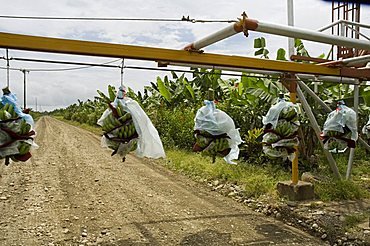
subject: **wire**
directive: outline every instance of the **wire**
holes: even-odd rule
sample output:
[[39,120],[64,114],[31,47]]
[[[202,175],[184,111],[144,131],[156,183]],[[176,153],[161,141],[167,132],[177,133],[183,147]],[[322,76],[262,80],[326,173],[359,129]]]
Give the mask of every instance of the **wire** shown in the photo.
[[161,18],[137,18],[115,17],[66,17],[44,16],[16,16],[4,15],[0,15],[0,18],[7,19],[20,19],[43,20],[63,20],[86,21],[138,21],[161,22],[180,22],[203,23],[232,23],[237,21],[235,20],[203,20],[191,19],[188,15],[187,17],[183,16],[181,19]]
[[36,62],[47,63],[63,64],[72,65],[76,65],[91,66],[91,67],[95,66],[106,67],[118,68],[121,66],[117,65],[109,65],[107,64],[112,63],[118,61],[118,60],[111,61],[107,63],[100,64],[90,63],[77,62],[63,61],[57,61],[51,60],[37,59],[21,58],[17,58],[13,57],[9,60],[22,61]]
[[[26,70],[30,72],[52,72],[69,71],[85,69],[95,67],[95,66],[108,67],[120,68],[120,66],[116,65],[106,65],[108,64],[116,62],[122,59],[118,59],[111,61],[99,64],[86,63],[72,62],[59,61],[41,60],[36,59],[16,58],[11,58],[13,59],[22,60],[26,60],[34,62],[38,62],[55,63],[59,63],[73,65],[86,65],[81,67],[73,68],[69,68],[49,69],[26,69]],[[10,70],[15,70],[20,71],[25,69],[15,68],[10,68]],[[5,69],[7,68],[1,67],[0,68],[1,69]]]
[[124,68],[129,69],[147,70],[158,71],[180,72],[187,73],[191,73],[210,74],[224,75],[231,76],[246,77],[265,78],[271,78],[271,76],[267,76],[249,75],[243,74],[227,73],[209,72],[194,71],[188,70],[175,69],[157,68],[146,67],[132,66],[124,66]]

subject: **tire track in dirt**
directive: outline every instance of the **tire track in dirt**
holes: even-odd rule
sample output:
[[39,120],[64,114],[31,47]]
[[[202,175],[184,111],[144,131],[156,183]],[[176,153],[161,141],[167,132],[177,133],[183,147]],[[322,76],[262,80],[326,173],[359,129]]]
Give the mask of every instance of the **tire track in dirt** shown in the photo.
[[323,242],[284,224],[256,213],[232,200],[213,192],[209,192],[193,181],[156,165],[149,160],[142,160],[133,156],[128,156],[123,164],[119,157],[111,157],[111,151],[100,148],[100,137],[81,129],[49,117],[43,117],[38,122],[36,128],[38,134],[36,141],[41,147],[33,152],[33,158],[28,163],[12,163],[9,167],[3,168],[3,177],[0,181],[0,196],[11,196],[5,200],[0,200],[0,208],[2,212],[0,216],[0,245],[184,245],[322,245]]

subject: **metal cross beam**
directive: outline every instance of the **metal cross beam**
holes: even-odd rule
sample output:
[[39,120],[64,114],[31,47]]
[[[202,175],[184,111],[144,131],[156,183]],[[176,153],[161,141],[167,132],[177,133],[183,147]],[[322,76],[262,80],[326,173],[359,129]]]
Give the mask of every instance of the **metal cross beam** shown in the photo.
[[363,78],[370,78],[370,72],[358,75],[356,69],[331,68],[309,64],[303,64],[285,61],[279,61],[237,56],[199,53],[180,50],[176,50],[128,45],[86,41],[64,39],[25,35],[5,33],[0,32],[0,48],[56,53],[94,56],[105,57],[110,57],[157,61],[185,63],[215,66],[220,66],[236,68],[243,68],[278,71],[292,73],[299,73],[342,77]]

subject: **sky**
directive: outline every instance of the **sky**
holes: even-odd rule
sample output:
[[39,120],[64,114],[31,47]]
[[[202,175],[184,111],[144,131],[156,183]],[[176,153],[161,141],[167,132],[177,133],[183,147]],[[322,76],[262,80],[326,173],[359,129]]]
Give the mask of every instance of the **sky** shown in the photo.
[[[181,19],[183,15],[196,19],[236,20],[244,10],[250,18],[265,22],[286,25],[287,21],[287,0],[233,0],[189,0],[185,1],[161,0],[62,0],[55,1],[44,0],[0,0],[0,15],[78,17],[157,18]],[[125,21],[88,21],[36,20],[0,19],[0,32],[83,40],[175,49],[181,49],[186,45],[230,25],[226,23],[151,22]],[[49,110],[67,106],[74,103],[79,99],[84,101],[97,95],[96,90],[106,91],[108,83],[117,87],[120,83],[120,69],[94,67],[85,69],[53,72],[40,72],[32,71],[27,74],[26,102],[28,107],[35,109],[36,100],[38,105],[37,110]],[[256,32],[250,32],[249,38],[240,33],[203,49],[206,53],[212,53],[229,55],[254,56],[253,39],[260,37],[265,37],[271,54],[270,58],[275,59],[277,49],[282,48],[287,49],[288,43],[287,38]],[[320,0],[294,0],[294,23],[296,27],[312,30],[316,30],[331,23],[331,3]],[[101,58],[86,56],[67,55],[24,51],[9,50],[9,57],[56,60],[93,63],[103,63],[117,60],[113,58]],[[124,84],[135,90],[143,90],[144,86],[156,81],[157,76],[162,77],[170,73],[156,71],[125,69],[124,74]],[[10,64],[11,68],[32,69],[49,69],[72,68],[76,66],[15,61],[11,59]],[[23,105],[23,73],[19,71],[10,71],[10,88],[18,97],[20,105]],[[311,56],[318,56],[323,53],[327,54],[330,49],[329,45],[321,44],[308,41],[303,41]],[[130,66],[157,67],[155,62],[125,59],[125,65]],[[361,6],[361,23],[370,24],[370,5]],[[0,84],[1,88],[6,87],[7,75],[6,70],[0,69]],[[0,67],[6,67],[6,61],[0,58]],[[0,48],[0,57],[5,57],[6,50]],[[365,35],[370,36],[369,30],[364,31]]]

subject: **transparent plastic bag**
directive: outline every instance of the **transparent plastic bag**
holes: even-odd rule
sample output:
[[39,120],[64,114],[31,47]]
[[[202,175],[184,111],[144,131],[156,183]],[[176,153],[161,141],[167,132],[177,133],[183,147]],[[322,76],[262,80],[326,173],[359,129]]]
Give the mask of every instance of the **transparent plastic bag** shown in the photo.
[[369,119],[367,123],[363,126],[362,131],[363,134],[366,135],[367,138],[370,138],[370,117],[369,115]]
[[13,109],[17,114],[18,116],[22,118],[33,127],[34,127],[34,121],[31,115],[23,113],[20,107],[18,106],[16,94],[10,93],[5,95],[4,94],[1,98],[1,101],[4,106],[7,103],[13,105]]
[[341,133],[345,133],[344,130],[346,126],[351,132],[351,134],[350,139],[356,141],[357,141],[358,137],[357,126],[357,116],[355,111],[348,107],[343,104],[345,103],[338,103],[338,105],[337,109],[333,111],[328,115],[327,119],[324,124],[323,130],[323,134],[324,136],[328,136],[328,132],[331,131],[335,131]]
[[[34,125],[33,119],[30,115],[23,113],[17,103],[17,98],[15,94],[9,93],[1,97],[2,110],[2,114],[0,122],[0,145],[2,146],[0,149],[0,158],[9,157],[16,161],[24,161],[28,160],[31,156],[30,151],[39,147],[34,141],[36,134],[35,130],[33,129]],[[8,164],[6,160],[6,165]]]
[[269,145],[265,145],[264,147],[263,145],[263,152],[268,156],[272,158],[282,158],[283,160],[287,159],[289,155],[287,149],[285,148],[273,148],[273,147]]
[[242,143],[241,136],[240,138],[239,130],[235,128],[235,124],[231,117],[221,110],[218,109],[217,110],[213,101],[204,100],[205,105],[198,110],[194,120],[195,122],[194,130],[205,131],[213,135],[220,135],[226,133],[229,138],[228,140],[231,150],[228,155],[224,157],[225,161],[230,164],[237,164],[232,161],[238,159],[239,153],[239,149],[238,145]]
[[282,139],[280,140],[275,143],[274,142],[271,146],[274,148],[281,147],[288,148],[292,148],[290,149],[294,148],[294,147],[299,145],[299,142],[298,137],[294,137],[296,138]]
[[[125,156],[129,152],[131,151],[133,145],[137,143],[137,147],[135,153],[138,157],[161,158],[165,158],[165,154],[161,140],[157,131],[149,118],[144,111],[136,101],[130,98],[125,96],[125,87],[120,87],[118,91],[117,96],[113,104],[116,109],[119,103],[123,107],[124,111],[130,113],[135,127],[135,129],[138,135],[138,139],[132,139],[127,143],[118,143],[119,145],[117,151],[121,156]],[[98,121],[97,124],[102,126],[104,120],[108,115],[112,113],[112,109],[107,109]],[[105,147],[109,146],[111,144],[104,135],[102,138],[102,146]],[[113,135],[114,132],[107,134],[109,138],[109,134]]]
[[[288,102],[283,99],[279,99],[278,103],[274,104],[269,110],[267,114],[263,117],[262,121],[263,125],[268,126],[266,125],[271,124],[273,129],[275,129],[278,123],[279,117],[283,109],[290,107],[294,107],[296,109],[296,113],[298,111],[297,108],[297,106],[291,102]],[[294,121],[295,125],[299,125],[299,122]]]

